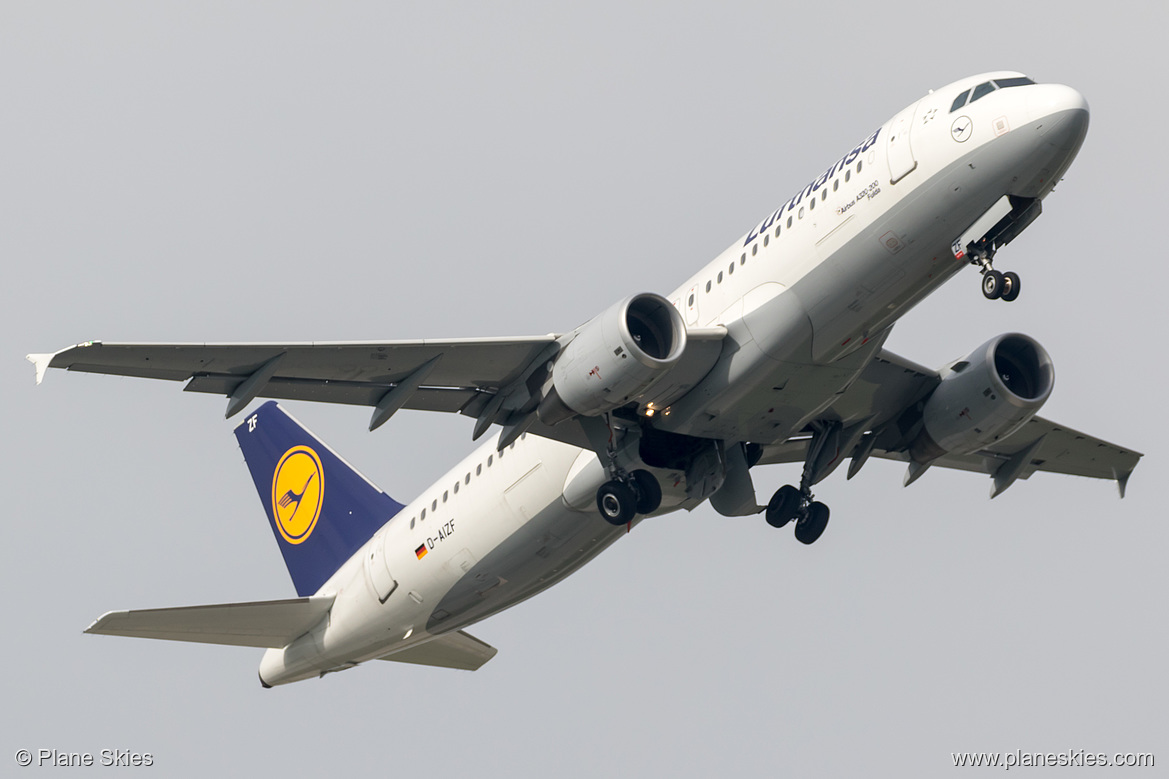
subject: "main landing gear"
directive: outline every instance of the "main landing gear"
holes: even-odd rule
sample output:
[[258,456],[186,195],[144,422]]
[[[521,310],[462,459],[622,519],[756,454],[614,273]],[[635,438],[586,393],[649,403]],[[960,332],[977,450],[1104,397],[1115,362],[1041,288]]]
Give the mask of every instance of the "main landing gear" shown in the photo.
[[1011,272],[1003,273],[993,269],[991,254],[984,251],[972,254],[971,263],[980,265],[982,277],[981,286],[984,297],[991,300],[998,299],[1010,302],[1018,298],[1021,290],[1021,283],[1018,274]]
[[795,537],[803,544],[810,545],[820,538],[827,526],[830,514],[829,508],[824,504],[813,500],[811,486],[830,472],[841,455],[840,447],[849,446],[840,441],[840,422],[818,428],[809,443],[799,487],[786,485],[778,489],[772,497],[765,510],[765,519],[772,527],[781,528],[796,520]]
[[823,533],[829,520],[830,510],[825,504],[813,500],[810,491],[804,491],[792,485],[785,485],[776,491],[769,502],[765,512],[766,521],[773,527],[781,528],[796,519],[795,534],[797,540],[806,545],[814,543]]
[[637,469],[626,475],[606,481],[597,491],[597,505],[603,519],[616,526],[628,524],[637,514],[646,515],[659,509],[662,499],[662,489],[656,478],[647,470]]

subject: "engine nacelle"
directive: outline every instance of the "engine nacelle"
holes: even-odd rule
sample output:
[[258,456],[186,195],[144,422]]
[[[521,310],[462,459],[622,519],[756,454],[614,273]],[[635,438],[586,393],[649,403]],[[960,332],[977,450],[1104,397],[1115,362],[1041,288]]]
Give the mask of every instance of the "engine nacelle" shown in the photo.
[[940,370],[942,381],[926,401],[922,413],[923,428],[910,446],[910,454],[917,462],[927,462],[944,454],[970,454],[1013,433],[1034,416],[1050,395],[1054,382],[1054,368],[1050,356],[1036,341],[1022,334],[1012,333],[998,336],[965,357]]
[[545,424],[555,424],[574,415],[596,416],[620,407],[640,397],[678,362],[686,346],[686,328],[680,313],[664,298],[657,294],[643,293],[621,301],[579,328],[557,358],[551,370],[551,386],[538,407],[539,419]]

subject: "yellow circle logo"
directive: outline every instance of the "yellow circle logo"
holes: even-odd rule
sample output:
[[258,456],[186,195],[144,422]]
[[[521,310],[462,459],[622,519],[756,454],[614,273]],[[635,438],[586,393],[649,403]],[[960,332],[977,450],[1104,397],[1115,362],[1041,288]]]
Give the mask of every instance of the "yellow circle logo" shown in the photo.
[[291,544],[300,544],[310,536],[319,517],[323,500],[323,468],[317,453],[308,446],[296,446],[286,451],[276,466],[272,486],[272,510],[278,529],[285,540]]

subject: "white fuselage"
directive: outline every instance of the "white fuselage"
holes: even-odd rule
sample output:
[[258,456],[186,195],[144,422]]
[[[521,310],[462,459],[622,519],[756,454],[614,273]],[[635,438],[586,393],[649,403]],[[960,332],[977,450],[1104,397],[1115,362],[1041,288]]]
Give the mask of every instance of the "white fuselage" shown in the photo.
[[[716,370],[654,419],[660,429],[695,436],[770,443],[787,439],[830,406],[870,360],[896,319],[968,263],[951,252],[951,243],[1003,196],[1045,198],[1070,164],[1086,132],[1087,107],[1079,93],[1065,86],[1040,84],[998,90],[951,112],[955,97],[981,83],[1020,74],[994,73],[972,77],[933,92],[902,111],[839,159],[668,296],[690,327],[724,325],[735,348],[725,349]],[[283,649],[267,650],[259,673],[266,685],[287,683],[392,653],[478,621],[545,589],[579,568],[627,531],[607,523],[597,512],[593,495],[607,475],[592,451],[529,434],[499,452],[496,440],[488,441],[393,518],[326,582],[319,592],[336,596],[327,620]],[[667,493],[659,514],[691,505],[675,487],[682,476],[659,471]],[[780,399],[771,390],[786,387]]]

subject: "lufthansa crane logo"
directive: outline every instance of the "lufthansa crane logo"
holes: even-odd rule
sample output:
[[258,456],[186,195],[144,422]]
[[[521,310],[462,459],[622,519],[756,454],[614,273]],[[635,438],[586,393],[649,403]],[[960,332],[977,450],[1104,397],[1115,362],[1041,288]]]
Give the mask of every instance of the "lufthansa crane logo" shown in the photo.
[[307,446],[296,446],[285,452],[275,467],[272,485],[272,511],[279,532],[289,544],[302,544],[311,535],[319,517],[323,500],[323,468],[319,457],[313,449]]
[[971,137],[973,124],[971,119],[966,116],[960,116],[952,122],[951,131],[952,138],[959,143],[963,143]]

